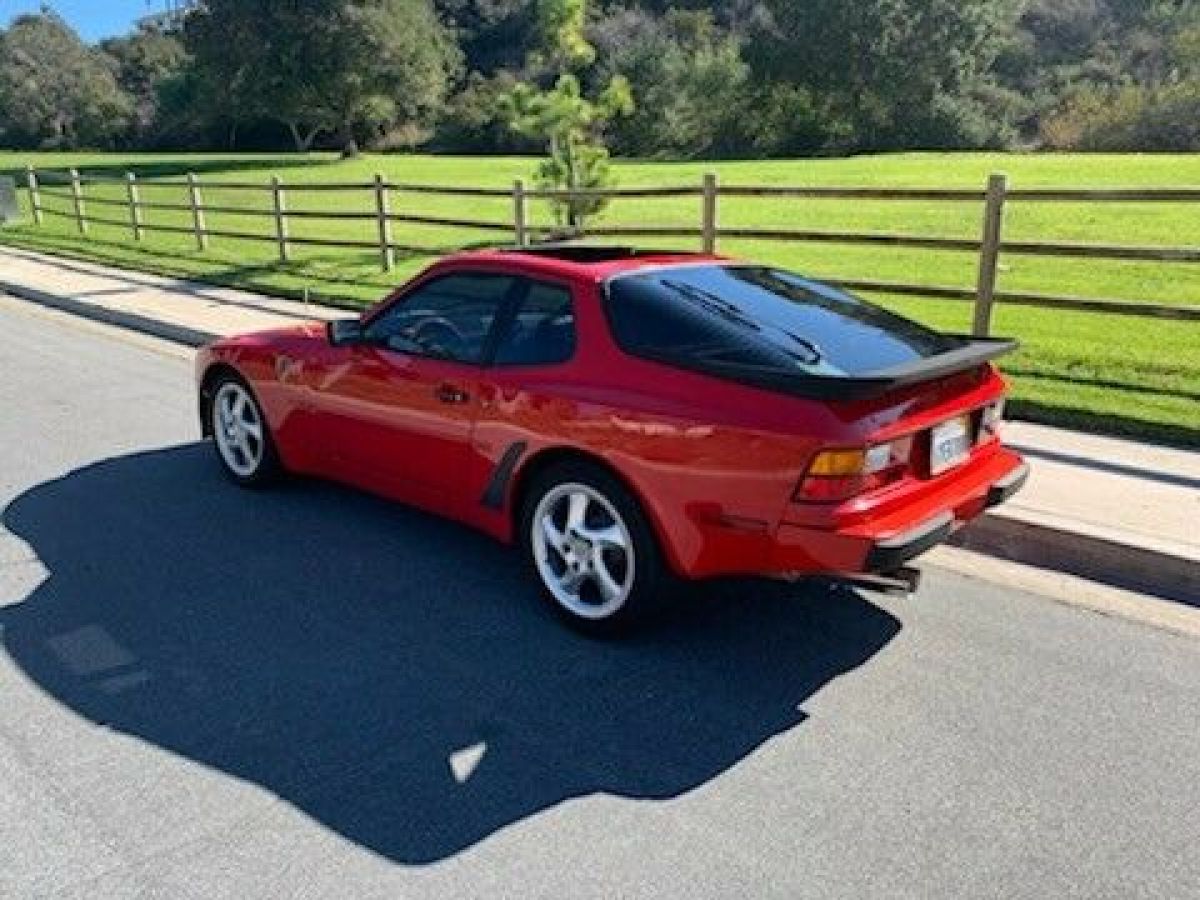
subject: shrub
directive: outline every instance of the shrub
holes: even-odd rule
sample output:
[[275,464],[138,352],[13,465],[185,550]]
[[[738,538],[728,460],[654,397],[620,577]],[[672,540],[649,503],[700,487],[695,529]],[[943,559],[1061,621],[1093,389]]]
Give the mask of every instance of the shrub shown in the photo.
[[431,145],[432,149],[444,151],[476,153],[513,152],[534,152],[539,144],[514,132],[502,114],[502,98],[508,95],[517,83],[511,72],[501,71],[489,78],[477,72],[471,74],[463,88],[450,100],[437,126]]
[[1071,93],[1058,110],[1042,121],[1041,138],[1045,146],[1059,150],[1192,152],[1200,149],[1200,81],[1192,80],[1157,89],[1128,85],[1112,90],[1094,88],[1078,89]]
[[744,117],[743,126],[746,139],[757,156],[802,156],[815,154],[832,147],[848,143],[852,133],[852,124],[844,119],[840,119],[808,89],[798,85],[782,82],[770,82],[758,88],[749,102],[749,108],[753,113]]
[[1192,81],[1179,84],[1163,91],[1155,102],[1144,108],[1134,128],[1134,146],[1140,149],[1152,149],[1161,151],[1192,152],[1200,150],[1200,81]]
[[1146,102],[1146,90],[1132,86],[1111,90],[1091,86],[1073,89],[1055,111],[1042,120],[1040,132],[1041,142],[1051,150],[1121,150],[1133,147],[1135,126]]

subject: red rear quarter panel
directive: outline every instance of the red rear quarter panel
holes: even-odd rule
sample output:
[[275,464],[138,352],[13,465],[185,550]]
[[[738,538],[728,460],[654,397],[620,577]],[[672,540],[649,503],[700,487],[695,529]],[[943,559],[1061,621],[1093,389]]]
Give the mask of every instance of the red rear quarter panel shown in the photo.
[[[509,447],[520,441],[529,447],[510,489],[519,490],[523,475],[545,451],[571,449],[605,461],[624,478],[647,510],[674,571],[689,577],[767,571],[778,526],[788,520],[828,529],[875,513],[869,505],[802,507],[790,500],[815,452],[828,447],[857,446],[922,428],[988,402],[1003,393],[1003,384],[992,370],[982,377],[972,373],[870,402],[832,404],[767,392],[630,357],[614,344],[603,315],[598,284],[577,283],[579,347],[572,363],[545,370],[497,369],[490,376],[492,395],[487,397],[474,435],[479,467],[471,481],[482,484]],[[480,526],[508,540],[520,497],[511,492],[506,510],[481,513]]]

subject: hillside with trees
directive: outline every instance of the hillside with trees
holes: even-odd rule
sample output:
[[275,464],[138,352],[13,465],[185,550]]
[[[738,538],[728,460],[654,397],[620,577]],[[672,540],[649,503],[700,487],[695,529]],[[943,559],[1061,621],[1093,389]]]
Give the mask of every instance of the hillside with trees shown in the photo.
[[[592,104],[572,139],[623,156],[678,159],[830,155],[907,149],[1200,150],[1200,0],[761,0],[313,0],[288,5],[261,0],[208,0],[175,32],[144,30],[89,47],[53,12],[17,17],[0,32],[0,145],[18,149],[344,149],[409,149],[483,153],[545,150],[549,133],[528,102]],[[581,53],[555,65],[544,24],[557,19],[572,22]]]

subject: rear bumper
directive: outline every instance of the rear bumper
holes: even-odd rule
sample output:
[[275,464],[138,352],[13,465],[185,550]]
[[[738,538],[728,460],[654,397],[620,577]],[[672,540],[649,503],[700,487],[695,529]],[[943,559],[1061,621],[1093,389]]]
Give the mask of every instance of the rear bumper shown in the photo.
[[986,506],[989,508],[1000,504],[1006,501],[1024,487],[1029,475],[1029,467],[1027,463],[1022,463],[1008,475],[991,486],[987,495]]
[[828,530],[783,523],[776,532],[768,566],[769,572],[795,574],[825,572],[867,573],[892,571],[947,539],[965,525],[989,508],[1004,502],[1020,490],[1028,478],[1029,468],[1019,455],[1003,449],[976,470],[966,473],[928,497],[918,507],[895,510],[878,519],[870,519],[842,529]]
[[[867,572],[885,572],[892,571],[946,540],[966,522],[957,519],[952,512],[945,512],[900,535],[875,542],[868,553],[864,565]],[[1015,494],[1024,486],[1029,474],[1028,464],[1022,463],[1007,475],[989,487],[985,496],[984,510],[999,505]]]
[[867,572],[884,572],[896,570],[905,563],[948,539],[956,529],[956,520],[952,513],[944,513],[910,531],[896,537],[878,541],[868,551],[863,567]]

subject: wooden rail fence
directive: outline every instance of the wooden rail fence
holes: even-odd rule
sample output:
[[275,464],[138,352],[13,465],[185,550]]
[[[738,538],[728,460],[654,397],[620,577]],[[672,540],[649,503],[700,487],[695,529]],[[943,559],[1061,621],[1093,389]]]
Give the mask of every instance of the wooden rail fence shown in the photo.
[[[700,226],[607,225],[587,228],[572,236],[696,240],[705,252],[716,252],[722,239],[851,244],[934,249],[978,254],[978,274],[975,286],[963,287],[848,278],[821,279],[852,290],[969,301],[974,303],[973,330],[977,335],[988,335],[996,303],[1200,321],[1200,305],[1151,303],[1124,299],[1067,296],[996,288],[1002,254],[1184,263],[1200,263],[1200,247],[1133,245],[1004,239],[1004,210],[1011,203],[1200,203],[1200,188],[1134,189],[1009,189],[1005,175],[993,174],[983,189],[725,186],[711,172],[696,186],[562,190],[531,189],[518,179],[510,189],[428,185],[390,181],[378,173],[371,182],[305,182],[292,185],[293,191],[361,193],[372,197],[373,212],[295,209],[290,206],[286,187],[278,175],[261,184],[239,181],[202,181],[192,172],[183,179],[155,179],[147,184],[185,188],[186,204],[141,200],[140,184],[133,171],[119,177],[36,171],[31,165],[25,172],[29,203],[35,224],[42,225],[47,215],[73,218],[81,234],[87,234],[89,223],[126,227],[137,242],[149,232],[192,234],[199,251],[207,250],[211,238],[275,243],[280,261],[289,261],[293,245],[376,250],[384,272],[394,268],[396,250],[410,249],[394,243],[392,223],[448,227],[509,234],[518,247],[559,230],[530,224],[529,201],[581,198],[698,198]],[[722,227],[719,220],[720,202],[723,197],[916,201],[983,204],[983,220],[979,238],[823,230]],[[501,221],[393,212],[390,199],[397,194],[511,199],[512,219]],[[296,220],[354,221],[375,222],[375,240],[294,236],[289,223]],[[268,194],[269,209],[205,203],[203,189]],[[270,231],[254,232],[212,228],[206,223],[208,213],[273,219]],[[146,211],[188,212],[190,226],[151,222]],[[86,186],[125,183],[125,199],[87,195]],[[87,205],[124,208],[125,219],[89,214]],[[46,193],[70,200],[70,211],[48,208],[42,201]]]

